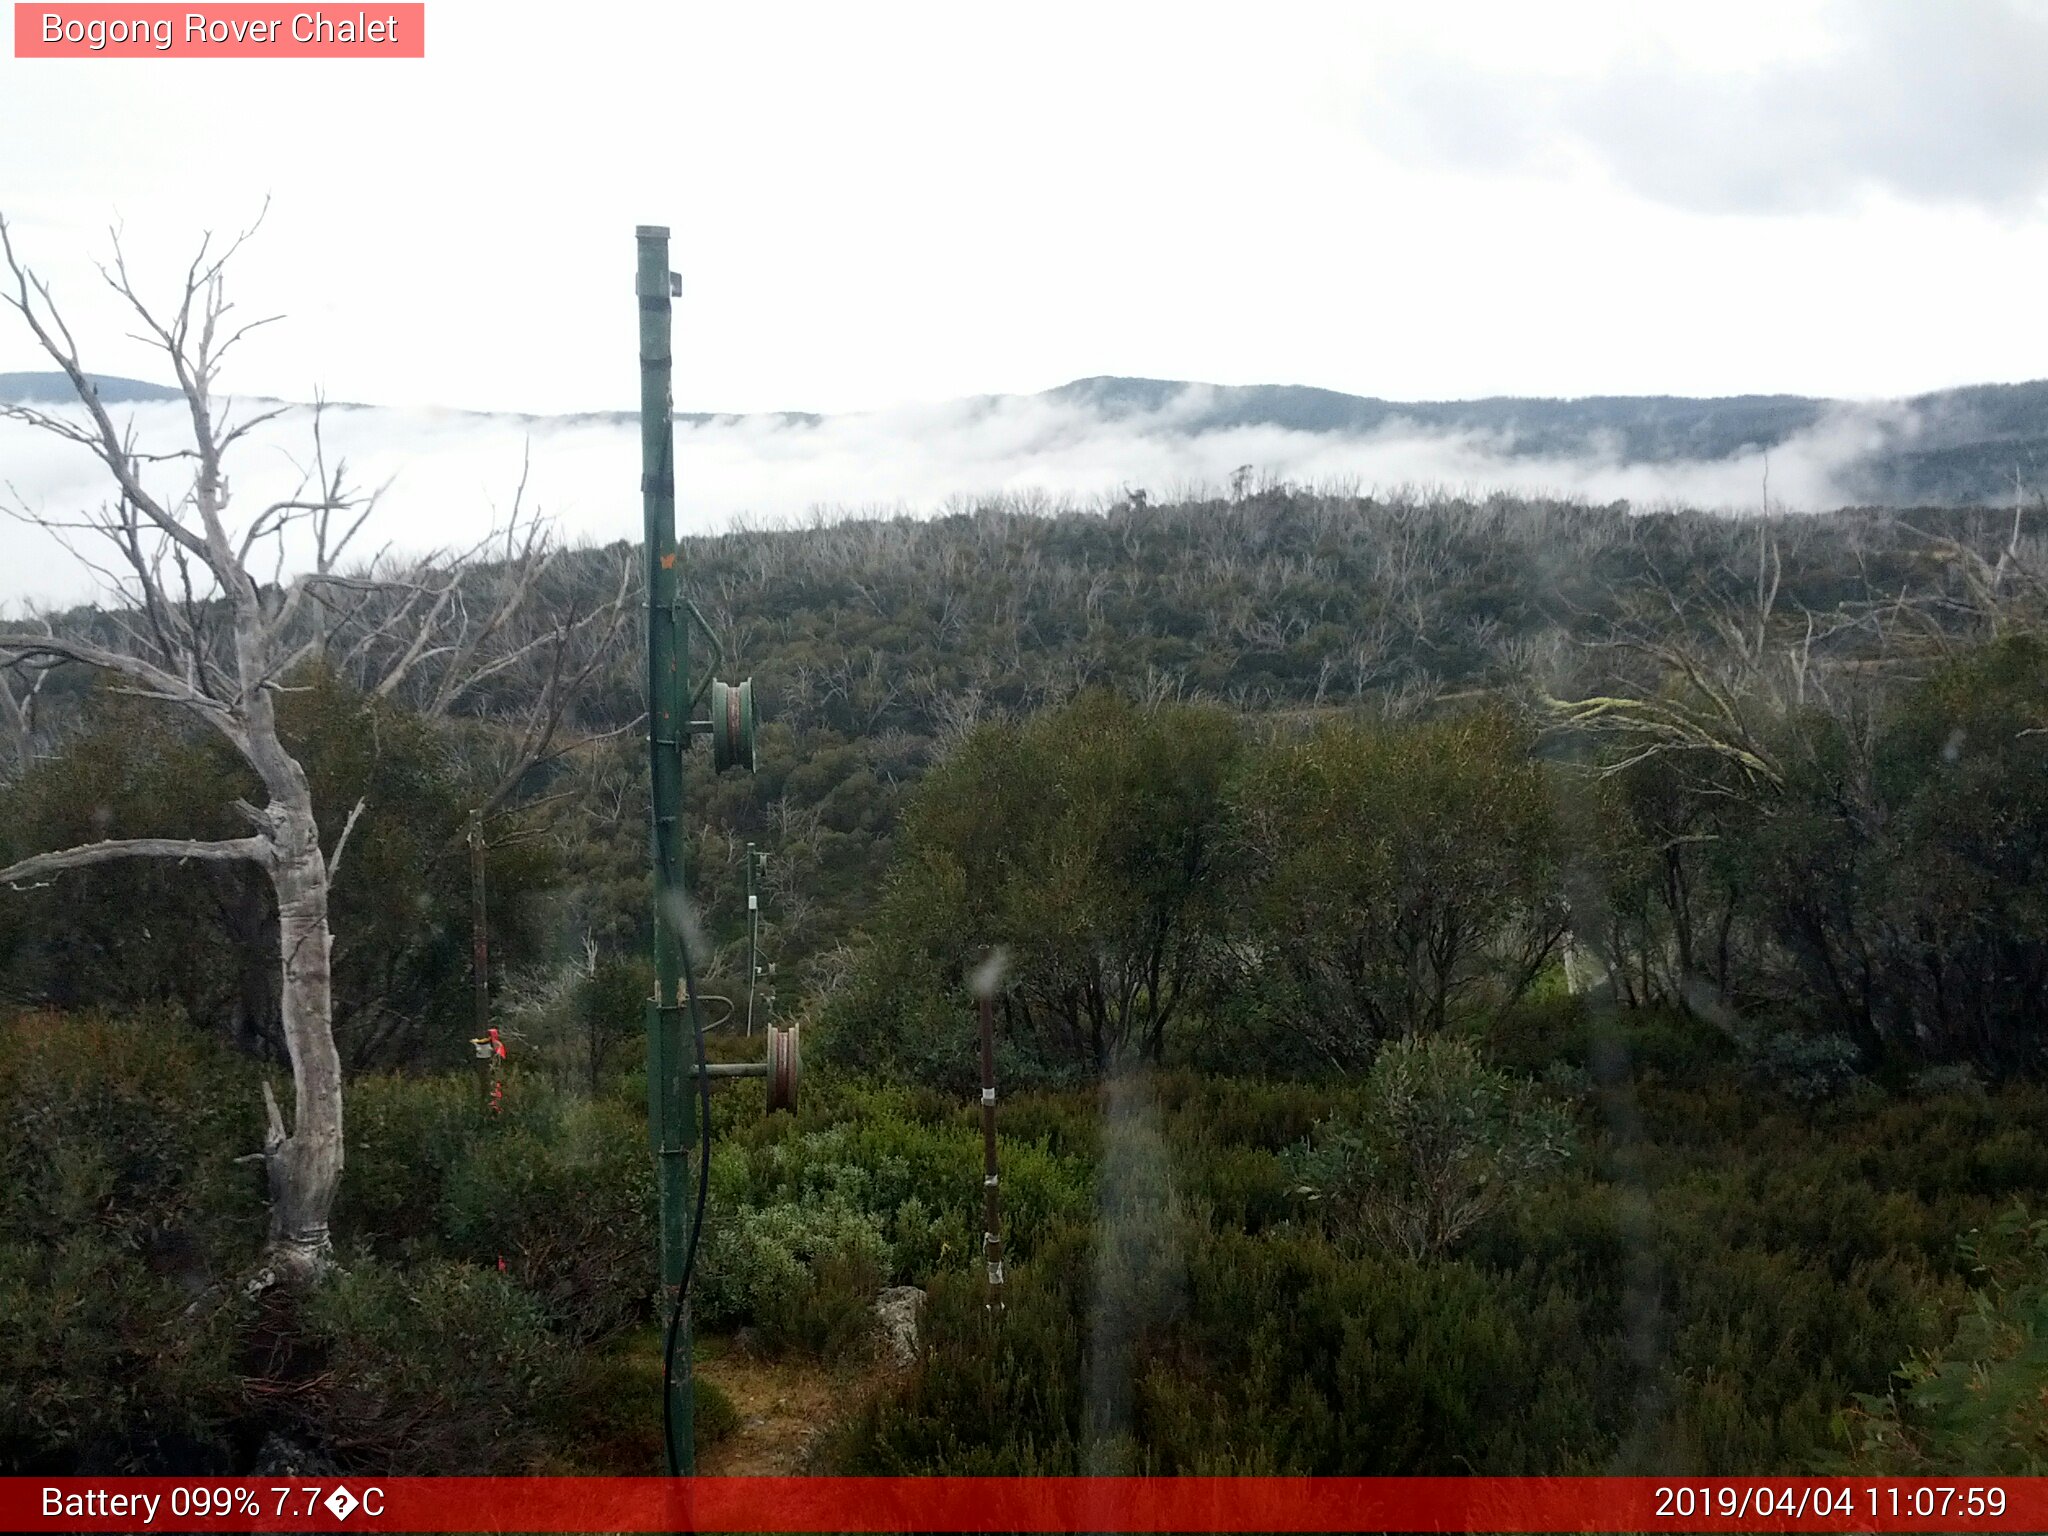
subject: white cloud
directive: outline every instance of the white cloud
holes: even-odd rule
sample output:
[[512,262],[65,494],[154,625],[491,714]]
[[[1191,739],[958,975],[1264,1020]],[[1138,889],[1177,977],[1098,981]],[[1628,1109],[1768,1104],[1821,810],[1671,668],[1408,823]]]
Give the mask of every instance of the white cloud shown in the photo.
[[[679,523],[685,533],[860,509],[930,514],[963,497],[1028,491],[1090,504],[1141,486],[1157,499],[1194,487],[1221,488],[1240,464],[1277,479],[1367,489],[1425,485],[1562,494],[1599,501],[1754,508],[1762,494],[1764,461],[1756,452],[1721,461],[1629,465],[1611,444],[1578,457],[1509,457],[1507,441],[1483,434],[1429,432],[1403,420],[1368,435],[1316,434],[1260,425],[1189,435],[1181,427],[1207,400],[1198,386],[1153,411],[1107,420],[1085,406],[1033,397],[949,401],[788,425],[754,416],[677,427]],[[571,421],[373,408],[329,412],[324,429],[329,455],[345,455],[361,485],[390,484],[361,548],[415,552],[476,541],[505,516],[530,445],[529,509],[539,508],[572,540],[638,539],[638,427],[631,421]],[[1844,466],[1905,428],[1896,409],[1845,409],[1770,454],[1771,503],[1810,510],[1840,502],[1834,479]],[[105,494],[90,455],[13,423],[0,423],[0,461],[20,503],[59,519],[99,504]],[[94,595],[93,577],[40,533],[12,522],[0,525],[0,599],[68,602]],[[307,412],[301,407],[238,447],[230,478],[238,506],[251,509],[292,490],[307,449]],[[143,445],[173,443],[186,423],[175,405],[137,406],[132,416]],[[178,484],[159,474],[162,493],[176,495]]]
[[[2040,4],[1913,1],[1912,8],[1769,0],[1646,5],[1637,0],[1436,0],[1424,7],[1288,0],[1250,9],[1165,4],[652,6],[614,1],[434,0],[428,58],[401,64],[0,60],[0,203],[73,312],[96,368],[142,374],[89,266],[118,217],[151,292],[181,273],[199,228],[233,228],[273,193],[273,214],[234,276],[246,312],[289,315],[238,356],[235,387],[288,396],[551,412],[633,403],[632,226],[663,221],[675,228],[679,404],[698,409],[843,411],[1113,374],[1315,385],[1398,400],[1607,393],[1886,395],[2038,375],[2048,342],[2032,300],[2048,255],[2038,192],[2042,153]],[[0,324],[0,370],[42,366],[19,327]]]
[[1860,0],[1828,6],[1788,39],[1780,17],[1759,18],[1749,59],[1704,65],[1683,35],[1648,40],[1630,56],[1484,66],[1438,45],[1367,97],[1367,123],[1413,153],[1492,172],[1564,175],[1579,160],[1590,161],[1635,195],[1705,213],[1805,214],[1850,208],[1873,193],[1936,206],[1971,206],[2018,218],[2038,212],[2048,185],[2048,112],[2041,83],[2048,78],[2048,7],[2039,0]]

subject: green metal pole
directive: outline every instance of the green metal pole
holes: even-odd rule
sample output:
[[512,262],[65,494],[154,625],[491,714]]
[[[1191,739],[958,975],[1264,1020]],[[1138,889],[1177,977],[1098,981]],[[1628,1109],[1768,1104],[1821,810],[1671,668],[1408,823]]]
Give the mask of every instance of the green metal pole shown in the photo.
[[[653,955],[657,990],[647,1012],[650,1131],[658,1170],[661,1281],[672,1289],[682,1283],[697,1120],[682,978],[681,923],[685,890],[682,755],[688,732],[688,638],[678,601],[671,379],[672,301],[675,281],[668,265],[669,229],[644,225],[636,230],[641,382],[642,480],[648,613],[648,725],[653,883]],[[686,1303],[679,1326],[670,1403],[682,1471],[694,1472],[691,1326]]]
[[745,845],[745,859],[747,927],[747,987],[745,1032],[750,1039],[754,1014],[755,990],[759,975],[757,951],[758,921],[758,899],[755,883],[757,860],[755,845],[751,842]]

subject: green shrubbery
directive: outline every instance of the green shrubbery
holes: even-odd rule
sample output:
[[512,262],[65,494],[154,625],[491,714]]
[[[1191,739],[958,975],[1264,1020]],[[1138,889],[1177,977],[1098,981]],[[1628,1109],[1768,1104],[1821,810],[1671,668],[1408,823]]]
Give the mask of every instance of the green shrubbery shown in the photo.
[[1363,1069],[1382,1040],[1416,1030],[1443,1030],[1454,1015],[1510,1005],[1529,989],[1565,930],[1560,845],[1544,768],[1530,759],[1530,738],[1498,710],[1398,728],[1330,720],[1305,739],[1256,742],[1223,710],[1185,705],[1144,708],[1096,691],[1022,723],[984,725],[927,775],[909,809],[891,882],[853,980],[828,1011],[824,1044],[836,1064],[967,1087],[977,1067],[963,979],[986,951],[1001,949],[1010,959],[1000,1003],[1002,1080],[1048,1086],[1109,1070],[1122,1055],[1288,1071]]
[[1960,1247],[1975,1286],[1949,1340],[1910,1358],[1898,1372],[1899,1385],[1884,1393],[1858,1394],[1858,1406],[1843,1416],[1859,1467],[1896,1475],[1936,1475],[1966,1467],[1972,1474],[2038,1476],[2048,1472],[2048,1292],[2048,1219],[2034,1217],[2018,1202],[1980,1232],[1972,1232]]
[[[1758,1077],[1813,1097],[1835,1091],[1853,1068],[1900,1081],[1915,1066],[1964,1062],[1989,1075],[2028,1075],[2048,1061],[2034,1001],[2048,982],[2048,913],[2040,901],[2048,844],[2048,738],[2037,729],[2048,697],[2048,644],[2023,634],[1949,653],[1913,684],[1822,705],[1743,697],[1741,732],[1761,771],[1709,753],[1640,755],[1588,820],[1587,885],[1600,890],[1579,908],[1605,930],[1597,940],[1618,996],[1634,1004],[1661,1003],[1766,1022],[1750,1032]],[[1673,698],[1697,700],[1697,678],[1669,680]]]
[[[1868,1089],[1811,1103],[1758,1091],[1740,1055],[1707,1024],[1541,1004],[1498,1022],[1481,1046],[1445,1039],[1391,1054],[1364,1080],[1285,1083],[1160,1072],[1106,1132],[1098,1089],[1011,1095],[1002,1106],[1008,1312],[991,1326],[978,1262],[980,1147],[975,1109],[925,1090],[836,1081],[793,1118],[766,1118],[751,1095],[724,1094],[697,1313],[702,1326],[753,1329],[765,1348],[840,1357],[865,1339],[874,1290],[891,1280],[927,1286],[924,1360],[865,1408],[832,1447],[840,1468],[873,1472],[1809,1470],[1840,1454],[1844,1405],[1883,1398],[1901,1360],[1942,1361],[1902,1390],[1890,1449],[1917,1466],[1958,1470],[1981,1432],[2025,1439],[2024,1414],[2002,1429],[1938,1394],[1973,1371],[2021,1384],[2034,1369],[2025,1277],[2019,1230],[1963,1259],[1954,1238],[2048,1181],[2048,1091],[2017,1085]],[[348,1465],[395,1470],[649,1470],[659,1448],[625,1400],[655,1402],[653,1228],[644,1129],[623,1102],[570,1095],[515,1069],[502,1116],[485,1115],[474,1078],[357,1080],[350,1092],[349,1220],[358,1234],[333,1285],[309,1297],[243,1302],[231,1288],[262,1230],[255,1170],[235,1166],[257,1123],[251,1069],[176,1026],[33,1018],[0,1030],[0,1112],[29,1131],[8,1146],[0,1232],[0,1451],[11,1468],[244,1467],[263,1433],[283,1433]],[[1405,1116],[1442,1131],[1460,1180],[1484,1168],[1512,1192],[1443,1256],[1408,1257],[1367,1222],[1322,1231],[1293,1160],[1345,1128],[1362,1149]],[[1341,1168],[1345,1199],[1399,1210],[1426,1172],[1396,1155],[1431,1143],[1410,1132]],[[1556,1164],[1558,1092],[1527,1085],[1530,1070],[1570,1081],[1577,1155]],[[1972,1264],[1993,1265],[1983,1310],[1963,1312]]]
[[[746,837],[778,849],[785,976],[844,937],[860,945],[809,972],[825,997],[802,1115],[770,1121],[751,1092],[722,1093],[697,1319],[792,1353],[848,1354],[884,1282],[927,1286],[926,1359],[872,1399],[837,1448],[847,1469],[901,1471],[1807,1471],[1838,1452],[1905,1471],[2040,1467],[2041,1225],[1999,1214],[2048,1185],[2043,1041],[2048,649],[2024,637],[1946,653],[1895,684],[1836,650],[1774,692],[1760,637],[1698,669],[1671,662],[1725,616],[1711,606],[1650,620],[1624,597],[1646,558],[1725,589],[1734,525],[1580,509],[1332,503],[1276,491],[1245,505],[848,527],[828,541],[712,540],[696,553],[743,588],[769,659],[760,774],[694,782],[692,874],[730,954]],[[384,1471],[652,1470],[659,1359],[652,1182],[633,1044],[650,978],[637,960],[561,963],[580,937],[622,955],[647,940],[637,750],[625,738],[544,767],[569,831],[493,850],[491,955],[547,968],[531,1009],[496,1000],[518,1043],[498,1116],[467,1069],[469,874],[458,833],[494,727],[449,736],[317,677],[278,700],[323,805],[368,803],[335,894],[337,1031],[349,1071],[340,1273],[308,1297],[242,1294],[263,1224],[256,1059],[276,1063],[272,914],[246,870],[155,863],[97,868],[0,904],[0,994],[123,1012],[0,1023],[0,1469],[244,1469],[271,1432]],[[0,796],[0,855],[127,833],[233,835],[241,772],[207,736],[55,672],[62,727]],[[1587,692],[1614,658],[1615,710],[1692,710],[1726,741],[1534,737],[1502,701],[1510,668],[1487,634],[1563,638],[1539,609],[1564,581],[1584,619],[1643,625],[1651,645],[1562,654],[1554,686]],[[998,1044],[1008,1314],[983,1313],[975,1023],[961,980],[990,945],[1010,953]],[[1447,566],[1454,600],[1332,667],[1393,610],[1378,556],[1392,538]],[[1785,535],[1789,594],[1818,614],[1840,602],[1847,546],[1816,524]],[[1962,595],[1943,545],[1854,522],[1890,573]],[[1546,964],[1568,895],[1580,947],[1575,975],[1615,1006],[1582,1007]],[[1398,709],[1383,687],[1428,671],[1466,707]],[[2005,519],[1934,521],[1995,556]],[[638,707],[625,663],[603,686],[614,724]],[[1243,705],[1129,703],[1182,684]],[[1081,674],[1122,687],[1028,712]],[[1606,530],[1561,579],[1553,549],[1591,526]],[[1318,616],[1243,646],[1264,610]],[[1562,762],[1583,745],[1615,770],[1597,781]],[[527,899],[556,868],[555,925]],[[700,1385],[703,1434],[734,1417]]]
[[343,1215],[380,1241],[346,1244],[334,1282],[304,1297],[242,1294],[264,1228],[261,1171],[235,1163],[256,1145],[261,1123],[255,1067],[171,1016],[129,1020],[31,1015],[0,1021],[0,1117],[21,1130],[0,1146],[0,1461],[9,1470],[244,1470],[264,1434],[291,1434],[353,1463],[397,1472],[529,1470],[552,1452],[531,1424],[586,1364],[576,1349],[652,1315],[652,1243],[644,1130],[616,1104],[561,1101],[531,1080],[498,1124],[483,1115],[475,1079],[360,1079],[349,1092],[350,1175]]
[[309,1296],[281,1300],[279,1324],[290,1340],[292,1377],[267,1389],[288,1423],[354,1465],[416,1475],[517,1473],[534,1470],[551,1454],[544,1410],[567,1389],[575,1369],[566,1340],[550,1330],[541,1298],[493,1269],[437,1259],[399,1269],[363,1255]]
[[[366,803],[330,899],[335,1035],[350,1068],[396,1063],[447,1067],[466,1054],[465,1030],[433,1026],[464,1017],[470,982],[470,869],[461,834],[467,812],[484,794],[443,732],[415,714],[314,669],[277,693],[280,734],[306,772],[331,840],[348,806]],[[176,1006],[195,1025],[276,1062],[283,1059],[274,896],[253,864],[138,859],[73,871],[34,894],[0,891],[0,996],[66,1008]],[[0,790],[0,864],[37,852],[118,836],[234,837],[247,831],[232,803],[261,795],[250,771],[219,734],[152,703],[97,689],[80,705],[70,734]],[[507,841],[491,850],[488,922],[492,956],[500,968],[542,948],[541,890],[555,871],[547,843],[531,838]]]
[[507,1271],[537,1299],[552,1328],[585,1343],[606,1338],[649,1316],[653,1286],[655,1181],[643,1121],[617,1102],[570,1101],[485,1127],[449,1175],[440,1207],[440,1239],[449,1250],[478,1265],[502,1259]]
[[137,1254],[88,1229],[54,1242],[27,1243],[0,1235],[0,1472],[75,1470],[106,1473],[234,1470],[234,1452],[224,1431],[242,1397],[235,1319],[212,1310],[187,1317],[194,1295],[184,1284],[154,1273]]
[[1485,1065],[1469,1041],[1417,1038],[1383,1046],[1366,1078],[1365,1101],[1356,1115],[1322,1121],[1292,1159],[1301,1194],[1314,1202],[1339,1236],[1369,1247],[1397,1252],[1418,1260],[1446,1254],[1479,1224],[1519,1201],[1538,1178],[1570,1156],[1573,1133],[1570,1111]]
[[693,1304],[703,1326],[717,1330],[750,1322],[767,1324],[776,1335],[801,1312],[822,1267],[840,1264],[859,1276],[872,1276],[868,1297],[885,1272],[889,1248],[879,1220],[838,1198],[799,1203],[783,1202],[763,1207],[728,1208],[705,1242]]
[[[938,1276],[926,1315],[930,1358],[895,1397],[876,1401],[838,1443],[839,1466],[861,1472],[1271,1471],[1337,1473],[1816,1470],[1838,1453],[1838,1416],[1856,1393],[1881,1392],[1899,1362],[1938,1339],[1964,1296],[1952,1237],[2044,1174],[2038,1089],[1807,1104],[1758,1093],[1708,1025],[1531,1016],[1579,1059],[1608,1062],[1586,1093],[1576,1158],[1506,1201],[1451,1257],[1416,1262],[1381,1244],[1338,1243],[1297,1221],[1281,1150],[1325,1116],[1353,1124],[1373,1095],[1366,1085],[1256,1085],[1167,1074],[1155,1094],[1172,1195],[1147,1224],[1150,1283],[1130,1285],[1124,1228],[1089,1213],[1042,1234],[1031,1258],[1012,1267],[1008,1317],[991,1332],[972,1271]],[[1018,1103],[1018,1118],[1054,1119],[1065,1098]],[[1936,1454],[1950,1471],[1970,1465],[1959,1440]],[[1637,1062],[1702,1064],[1682,1078]],[[1548,1113],[1534,1090],[1514,1090],[1532,1113]],[[1353,1169],[1372,1187],[1393,1169]]]
[[260,1118],[254,1069],[163,1013],[126,1023],[31,1014],[0,1021],[0,1174],[0,1468],[71,1465],[112,1472],[165,1463],[167,1458],[224,1466],[228,1453],[218,1426],[239,1392],[232,1332],[209,1313],[187,1320],[184,1311],[252,1254],[261,1233],[260,1175],[232,1161],[256,1146]]
[[650,1317],[653,1302],[654,1184],[643,1120],[618,1101],[562,1095],[544,1077],[507,1071],[504,1109],[486,1114],[478,1079],[468,1073],[438,1078],[365,1077],[353,1083],[348,1102],[350,1167],[337,1219],[388,1259],[437,1254],[492,1268],[502,1259],[507,1271],[538,1299],[552,1326],[578,1341],[598,1341]]
[[[842,1094],[829,1123],[748,1119],[734,1125],[713,1160],[712,1199],[716,1214],[705,1236],[696,1304],[700,1320],[709,1327],[753,1326],[769,1348],[798,1347],[832,1354],[865,1333],[868,1307],[883,1283],[928,1284],[935,1275],[967,1266],[979,1254],[981,1144],[978,1121],[940,1097],[878,1087]],[[1088,1175],[1077,1159],[1004,1136],[1001,1149],[1006,1233],[1013,1253],[1027,1253],[1057,1224],[1083,1218],[1089,1208]]]

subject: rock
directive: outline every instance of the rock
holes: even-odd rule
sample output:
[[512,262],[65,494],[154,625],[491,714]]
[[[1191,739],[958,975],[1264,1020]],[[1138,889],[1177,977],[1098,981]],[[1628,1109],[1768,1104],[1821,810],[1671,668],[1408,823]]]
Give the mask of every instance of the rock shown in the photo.
[[907,1368],[917,1360],[921,1313],[926,1300],[925,1291],[915,1286],[899,1286],[885,1289],[879,1294],[873,1309],[888,1357],[898,1369]]
[[258,1476],[317,1477],[335,1476],[341,1470],[336,1462],[321,1451],[308,1447],[287,1435],[274,1431],[265,1435],[251,1473]]

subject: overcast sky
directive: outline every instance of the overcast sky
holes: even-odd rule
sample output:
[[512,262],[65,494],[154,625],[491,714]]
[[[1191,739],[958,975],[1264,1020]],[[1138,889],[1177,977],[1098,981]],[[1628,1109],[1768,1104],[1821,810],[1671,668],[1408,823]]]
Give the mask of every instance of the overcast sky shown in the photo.
[[[100,341],[88,265],[118,217],[138,269],[168,276],[203,226],[233,227],[274,199],[237,280],[246,307],[290,316],[251,346],[230,382],[245,392],[546,413],[635,403],[632,226],[668,222],[682,278],[676,393],[681,408],[850,410],[1045,387],[1096,372],[1322,386],[1392,398],[1781,391],[1864,398],[2048,374],[2048,4],[2033,0],[1812,4],[1329,4],[735,5],[429,0],[425,61],[0,60],[0,208],[81,321],[99,367],[161,376],[130,348]],[[0,370],[38,365],[17,328],[0,326]]]

